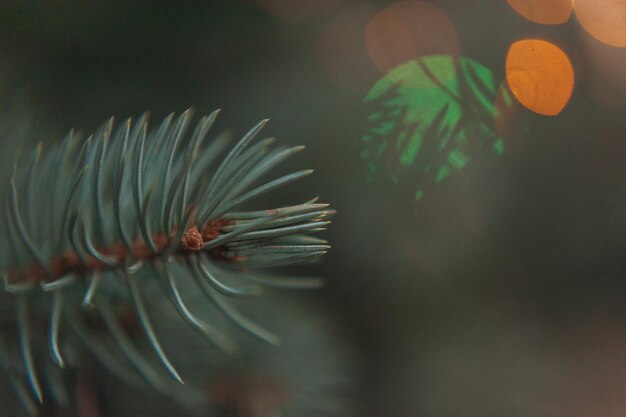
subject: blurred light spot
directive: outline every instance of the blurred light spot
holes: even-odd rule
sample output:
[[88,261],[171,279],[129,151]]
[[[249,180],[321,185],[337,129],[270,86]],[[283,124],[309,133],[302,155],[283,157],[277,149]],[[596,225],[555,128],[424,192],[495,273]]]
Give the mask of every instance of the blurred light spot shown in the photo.
[[257,4],[274,16],[290,21],[300,21],[313,20],[335,9],[340,6],[343,0],[255,0]]
[[510,90],[519,102],[527,108],[542,115],[557,115],[567,104],[572,94],[574,83],[574,75],[572,65],[566,54],[556,46],[548,42],[541,40],[528,39],[515,42],[510,47],[506,60],[506,77]]
[[395,3],[378,12],[366,27],[366,42],[368,51],[372,60],[378,69],[385,72],[407,61],[428,55],[445,54],[459,57],[459,38],[453,23],[443,11],[433,5],[420,1],[408,0]]
[[497,156],[503,153],[504,145],[495,130],[497,84],[490,70],[470,59],[436,55],[409,61],[395,68],[373,86],[365,100],[371,108],[366,134],[362,137],[365,147],[362,156],[366,161],[369,181],[382,173],[390,176],[394,183],[407,182],[416,186],[414,196],[417,201],[422,198],[425,189],[441,182],[450,174],[465,167],[478,151],[484,150]]
[[330,19],[321,30],[316,43],[316,53],[318,60],[324,69],[336,84],[354,91],[365,92],[375,81],[378,77],[378,72],[372,65],[368,55],[363,35],[366,26],[375,11],[369,6],[357,4],[339,12]]
[[566,22],[569,18],[572,12],[572,4],[571,0],[507,0],[510,6],[518,13],[525,18],[536,23],[543,24],[561,24]]
[[576,16],[583,28],[591,35],[600,41],[609,45],[619,47],[626,47],[626,0],[573,0],[573,5]]

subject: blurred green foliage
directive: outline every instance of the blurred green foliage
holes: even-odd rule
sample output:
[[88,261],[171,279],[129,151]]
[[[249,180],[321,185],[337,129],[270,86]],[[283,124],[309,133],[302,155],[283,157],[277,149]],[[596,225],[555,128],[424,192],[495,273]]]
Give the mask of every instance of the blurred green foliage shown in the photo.
[[502,102],[509,107],[512,103],[508,92],[495,81],[493,73],[486,67],[472,60],[464,58],[456,59],[451,56],[427,56],[400,65],[392,70],[374,85],[364,100],[375,110],[367,117],[368,129],[362,139],[365,145],[362,155],[367,162],[367,169],[370,180],[382,162],[396,184],[404,176],[408,176],[409,180],[417,183],[416,200],[423,195],[423,183],[440,183],[452,172],[463,168],[470,162],[472,153],[478,150],[500,155],[504,152],[504,142],[496,131],[495,119],[503,112],[495,106],[498,92],[507,98]]

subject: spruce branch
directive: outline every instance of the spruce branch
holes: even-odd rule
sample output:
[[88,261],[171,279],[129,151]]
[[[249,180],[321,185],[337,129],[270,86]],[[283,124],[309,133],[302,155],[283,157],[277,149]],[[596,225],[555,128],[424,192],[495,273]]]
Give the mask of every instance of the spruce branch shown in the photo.
[[[134,371],[154,387],[164,392],[166,385],[143,352],[136,348],[125,333],[119,310],[112,305],[132,306],[143,334],[163,367],[175,381],[184,382],[163,348],[149,314],[153,294],[146,288],[156,283],[171,301],[184,321],[221,349],[233,355],[238,347],[228,336],[195,313],[186,302],[179,287],[193,285],[231,321],[257,338],[276,345],[280,338],[243,315],[228,302],[229,297],[243,298],[257,295],[263,285],[299,288],[318,286],[318,279],[279,277],[256,269],[306,263],[316,260],[330,249],[325,241],[307,235],[325,229],[333,212],[315,199],[299,204],[265,210],[245,211],[241,208],[260,196],[309,176],[313,170],[303,170],[260,183],[260,179],[284,160],[302,151],[304,147],[276,147],[272,138],[254,141],[268,120],[261,121],[247,133],[215,164],[226,148],[227,138],[223,135],[209,141],[206,137],[219,112],[201,118],[192,130],[192,113],[189,109],[180,115],[168,115],[155,130],[149,131],[147,113],[134,122],[130,118],[116,127],[112,117],[93,135],[82,141],[72,130],[59,146],[48,148],[38,145],[24,164],[15,163],[5,204],[3,255],[4,290],[17,305],[17,322],[23,368],[16,372],[8,354],[0,358],[26,409],[32,409],[32,399],[24,394],[23,375],[37,401],[44,401],[37,366],[41,358],[32,342],[31,306],[45,318],[50,357],[58,367],[66,366],[64,334],[69,331],[119,376],[129,373],[96,333],[86,323],[82,310],[93,310],[116,347],[123,351],[135,380]],[[171,272],[183,268],[184,274]]]

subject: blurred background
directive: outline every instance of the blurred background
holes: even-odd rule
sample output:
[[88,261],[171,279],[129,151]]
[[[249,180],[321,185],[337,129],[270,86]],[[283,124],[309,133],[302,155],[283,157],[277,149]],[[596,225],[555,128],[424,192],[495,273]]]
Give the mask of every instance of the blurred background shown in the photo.
[[321,263],[306,271],[326,277],[328,286],[312,295],[286,294],[294,303],[306,296],[334,324],[339,344],[350,351],[353,411],[360,416],[626,416],[626,22],[626,3],[622,0],[439,0],[421,1],[299,0],[91,2],[57,0],[41,2],[4,1],[0,7],[0,115],[2,175],[6,175],[17,152],[37,141],[53,144],[72,128],[89,134],[113,114],[121,119],[150,110],[152,122],[192,106],[199,115],[222,108],[218,127],[242,134],[262,118],[271,118],[265,132],[288,144],[305,144],[308,151],[287,165],[315,169],[317,174],[279,196],[289,203],[318,195],[339,211],[325,236],[334,247]]

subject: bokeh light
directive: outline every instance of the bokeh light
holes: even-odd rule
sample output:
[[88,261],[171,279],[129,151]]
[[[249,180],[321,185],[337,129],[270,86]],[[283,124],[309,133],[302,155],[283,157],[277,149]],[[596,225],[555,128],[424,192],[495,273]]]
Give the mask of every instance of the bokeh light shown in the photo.
[[491,71],[473,60],[442,55],[434,55],[407,62],[395,68],[374,85],[364,100],[372,107],[368,120],[368,129],[363,138],[365,146],[362,156],[367,162],[369,180],[382,171],[391,176],[394,183],[407,181],[416,186],[415,200],[419,200],[427,188],[439,183],[454,171],[464,168],[479,149],[499,155],[503,153],[504,143],[497,135],[495,129],[497,84]]
[[321,29],[316,42],[316,54],[319,62],[326,72],[336,84],[347,89],[363,93],[369,89],[379,76],[379,72],[372,64],[368,56],[363,35],[366,25],[374,14],[374,9],[366,5],[356,4],[340,11],[333,15]]
[[506,77],[510,90],[519,102],[527,108],[539,114],[552,116],[560,113],[569,101],[573,90],[574,82],[574,75],[573,68],[569,59],[565,53],[555,45],[546,41],[535,39],[527,39],[512,43],[506,58]]
[[301,21],[312,20],[330,12],[340,6],[344,0],[255,0],[259,5],[274,16],[290,21]]
[[561,24],[566,22],[569,18],[573,9],[571,0],[507,0],[510,6],[519,14],[529,20],[539,24]]
[[573,5],[576,16],[582,27],[592,36],[598,40],[609,45],[617,47],[626,47],[626,1],[622,0],[573,0]]
[[459,56],[459,37],[454,25],[447,15],[440,9],[426,2],[410,0],[395,3],[378,12],[366,27],[366,42],[368,51],[372,60],[378,69],[385,72],[407,61],[423,56],[441,54]]

